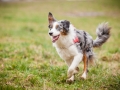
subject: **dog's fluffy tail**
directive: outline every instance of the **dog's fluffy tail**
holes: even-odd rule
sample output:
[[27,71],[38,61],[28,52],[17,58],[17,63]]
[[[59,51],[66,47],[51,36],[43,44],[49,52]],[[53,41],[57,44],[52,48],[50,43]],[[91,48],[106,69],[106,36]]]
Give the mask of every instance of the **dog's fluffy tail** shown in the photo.
[[108,23],[102,23],[97,27],[96,31],[97,35],[97,37],[93,42],[93,47],[99,47],[100,46],[107,41],[110,36],[110,31],[111,27],[108,26]]

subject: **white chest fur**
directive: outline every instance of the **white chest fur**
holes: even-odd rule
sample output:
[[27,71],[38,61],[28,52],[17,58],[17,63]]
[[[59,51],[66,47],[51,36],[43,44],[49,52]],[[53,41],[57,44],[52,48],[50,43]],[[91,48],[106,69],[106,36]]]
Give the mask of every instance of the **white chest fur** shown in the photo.
[[57,51],[59,55],[62,59],[66,61],[66,60],[73,59],[76,54],[77,56],[78,52],[78,51],[75,45],[74,44],[72,45],[67,48],[56,48]]

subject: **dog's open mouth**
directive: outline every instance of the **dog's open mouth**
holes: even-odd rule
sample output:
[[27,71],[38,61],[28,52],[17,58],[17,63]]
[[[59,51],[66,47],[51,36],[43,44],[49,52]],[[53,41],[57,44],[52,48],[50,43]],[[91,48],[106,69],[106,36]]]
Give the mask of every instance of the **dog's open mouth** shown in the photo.
[[57,41],[60,35],[56,35],[58,36],[54,36],[53,35],[52,40],[53,43]]

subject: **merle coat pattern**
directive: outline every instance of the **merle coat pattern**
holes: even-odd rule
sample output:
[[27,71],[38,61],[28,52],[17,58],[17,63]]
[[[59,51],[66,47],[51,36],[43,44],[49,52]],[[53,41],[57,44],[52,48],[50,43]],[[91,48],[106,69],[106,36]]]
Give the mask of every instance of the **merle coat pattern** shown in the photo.
[[70,83],[74,81],[74,76],[79,70],[78,66],[81,61],[83,60],[84,64],[84,68],[83,73],[81,77],[81,78],[86,79],[88,69],[88,65],[89,61],[93,61],[94,55],[93,51],[93,47],[98,47],[100,46],[107,41],[110,36],[110,28],[107,23],[103,23],[98,26],[96,31],[97,35],[97,37],[94,41],[92,38],[92,36],[91,36],[86,32],[85,31],[76,29],[70,22],[71,21],[65,20],[61,20],[57,21],[53,16],[52,13],[50,13],[48,14],[49,28],[49,34],[52,40],[53,44],[53,45],[56,49],[56,50],[61,58],[65,61],[68,66],[68,73],[67,71],[68,79],[66,81]]

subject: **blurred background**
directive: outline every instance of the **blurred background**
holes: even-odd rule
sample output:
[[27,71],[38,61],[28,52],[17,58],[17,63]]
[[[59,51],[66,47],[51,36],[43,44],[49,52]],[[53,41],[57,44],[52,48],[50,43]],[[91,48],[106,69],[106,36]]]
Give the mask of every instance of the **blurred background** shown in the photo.
[[[0,90],[13,90],[17,89],[25,90],[23,89],[34,90],[119,90],[120,84],[120,26],[120,0],[0,0]],[[109,22],[109,26],[112,26],[111,33],[111,37],[103,46],[99,48],[94,50],[96,54],[96,64],[90,68],[90,72],[88,74],[88,79],[84,81],[79,78],[82,73],[83,68],[83,64],[81,62],[80,66],[80,71],[78,75],[76,75],[76,81],[72,85],[66,84],[65,79],[66,81],[67,75],[67,67],[65,63],[58,55],[52,44],[51,40],[48,34],[48,13],[51,12],[57,20],[69,20],[77,29],[84,30],[92,35],[95,40],[96,36],[96,28],[100,23],[105,22]]]

